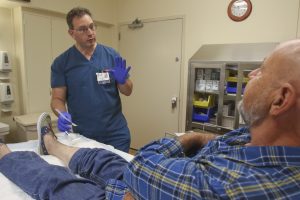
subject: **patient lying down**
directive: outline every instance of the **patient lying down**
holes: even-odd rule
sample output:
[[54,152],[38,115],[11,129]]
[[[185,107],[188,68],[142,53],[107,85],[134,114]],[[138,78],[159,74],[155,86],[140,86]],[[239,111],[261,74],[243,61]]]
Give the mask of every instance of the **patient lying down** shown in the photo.
[[50,165],[34,152],[11,152],[5,144],[1,143],[0,148],[0,171],[9,179],[35,199],[64,199],[68,200],[97,199],[155,199],[159,200],[172,199],[300,199],[300,126],[299,122],[300,108],[300,40],[293,40],[281,44],[265,59],[261,67],[249,74],[250,80],[246,87],[243,100],[240,104],[240,111],[250,128],[242,128],[230,132],[222,136],[204,133],[189,133],[177,138],[164,138],[153,142],[141,148],[135,157],[129,162],[113,152],[99,148],[80,148],[66,145],[59,142],[52,131],[50,118],[47,113],[43,113],[38,122],[39,145],[40,153],[54,155],[65,163],[66,167]]

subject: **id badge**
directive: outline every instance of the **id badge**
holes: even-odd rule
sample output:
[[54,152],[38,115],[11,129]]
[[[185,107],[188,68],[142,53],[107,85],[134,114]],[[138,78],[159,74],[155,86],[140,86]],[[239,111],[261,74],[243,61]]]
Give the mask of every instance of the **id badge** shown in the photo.
[[105,84],[110,83],[110,79],[109,72],[99,72],[101,73],[96,73],[97,80],[98,84]]

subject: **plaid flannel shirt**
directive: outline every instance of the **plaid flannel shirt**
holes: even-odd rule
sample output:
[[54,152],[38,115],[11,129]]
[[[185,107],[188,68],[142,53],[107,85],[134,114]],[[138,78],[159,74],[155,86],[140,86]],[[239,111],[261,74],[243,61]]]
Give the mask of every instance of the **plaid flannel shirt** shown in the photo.
[[272,199],[300,199],[300,147],[270,146],[243,146],[250,141],[250,136],[247,129],[242,128],[219,137],[215,140],[211,141],[193,157],[185,157],[180,144],[177,140],[165,138],[154,142],[142,148],[132,161],[129,163],[128,168],[124,173],[123,181],[111,180],[107,186],[107,199],[122,199],[125,192],[130,191],[136,199],[146,199],[162,200],[175,199],[181,200],[194,199],[261,199],[265,200]]

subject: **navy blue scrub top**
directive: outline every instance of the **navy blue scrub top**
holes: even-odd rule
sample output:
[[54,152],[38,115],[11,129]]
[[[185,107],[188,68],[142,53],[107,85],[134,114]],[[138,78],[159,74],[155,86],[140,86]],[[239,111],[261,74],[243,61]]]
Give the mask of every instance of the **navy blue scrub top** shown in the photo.
[[110,83],[104,84],[100,84],[97,82],[96,73],[102,72],[104,69],[113,68],[114,66],[114,58],[120,55],[112,48],[97,44],[96,48],[90,60],[88,60],[73,46],[55,59],[51,67],[51,87],[53,88],[67,86],[67,100],[68,110],[72,117],[74,123],[78,124],[78,127],[73,127],[75,132],[82,134],[90,138],[100,136],[99,134],[105,135],[106,133],[113,132],[122,128],[127,128],[127,123],[125,118],[122,113],[121,102],[118,89],[115,81],[110,74]]

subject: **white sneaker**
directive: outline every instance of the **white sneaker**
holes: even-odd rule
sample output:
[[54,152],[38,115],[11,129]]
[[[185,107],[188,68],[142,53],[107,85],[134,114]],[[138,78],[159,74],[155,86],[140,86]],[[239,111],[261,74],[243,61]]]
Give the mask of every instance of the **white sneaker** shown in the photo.
[[41,156],[42,155],[48,155],[48,153],[43,140],[45,134],[47,134],[51,132],[55,137],[55,135],[52,129],[51,117],[50,116],[48,113],[45,112],[40,115],[37,124],[38,140],[38,150]]

